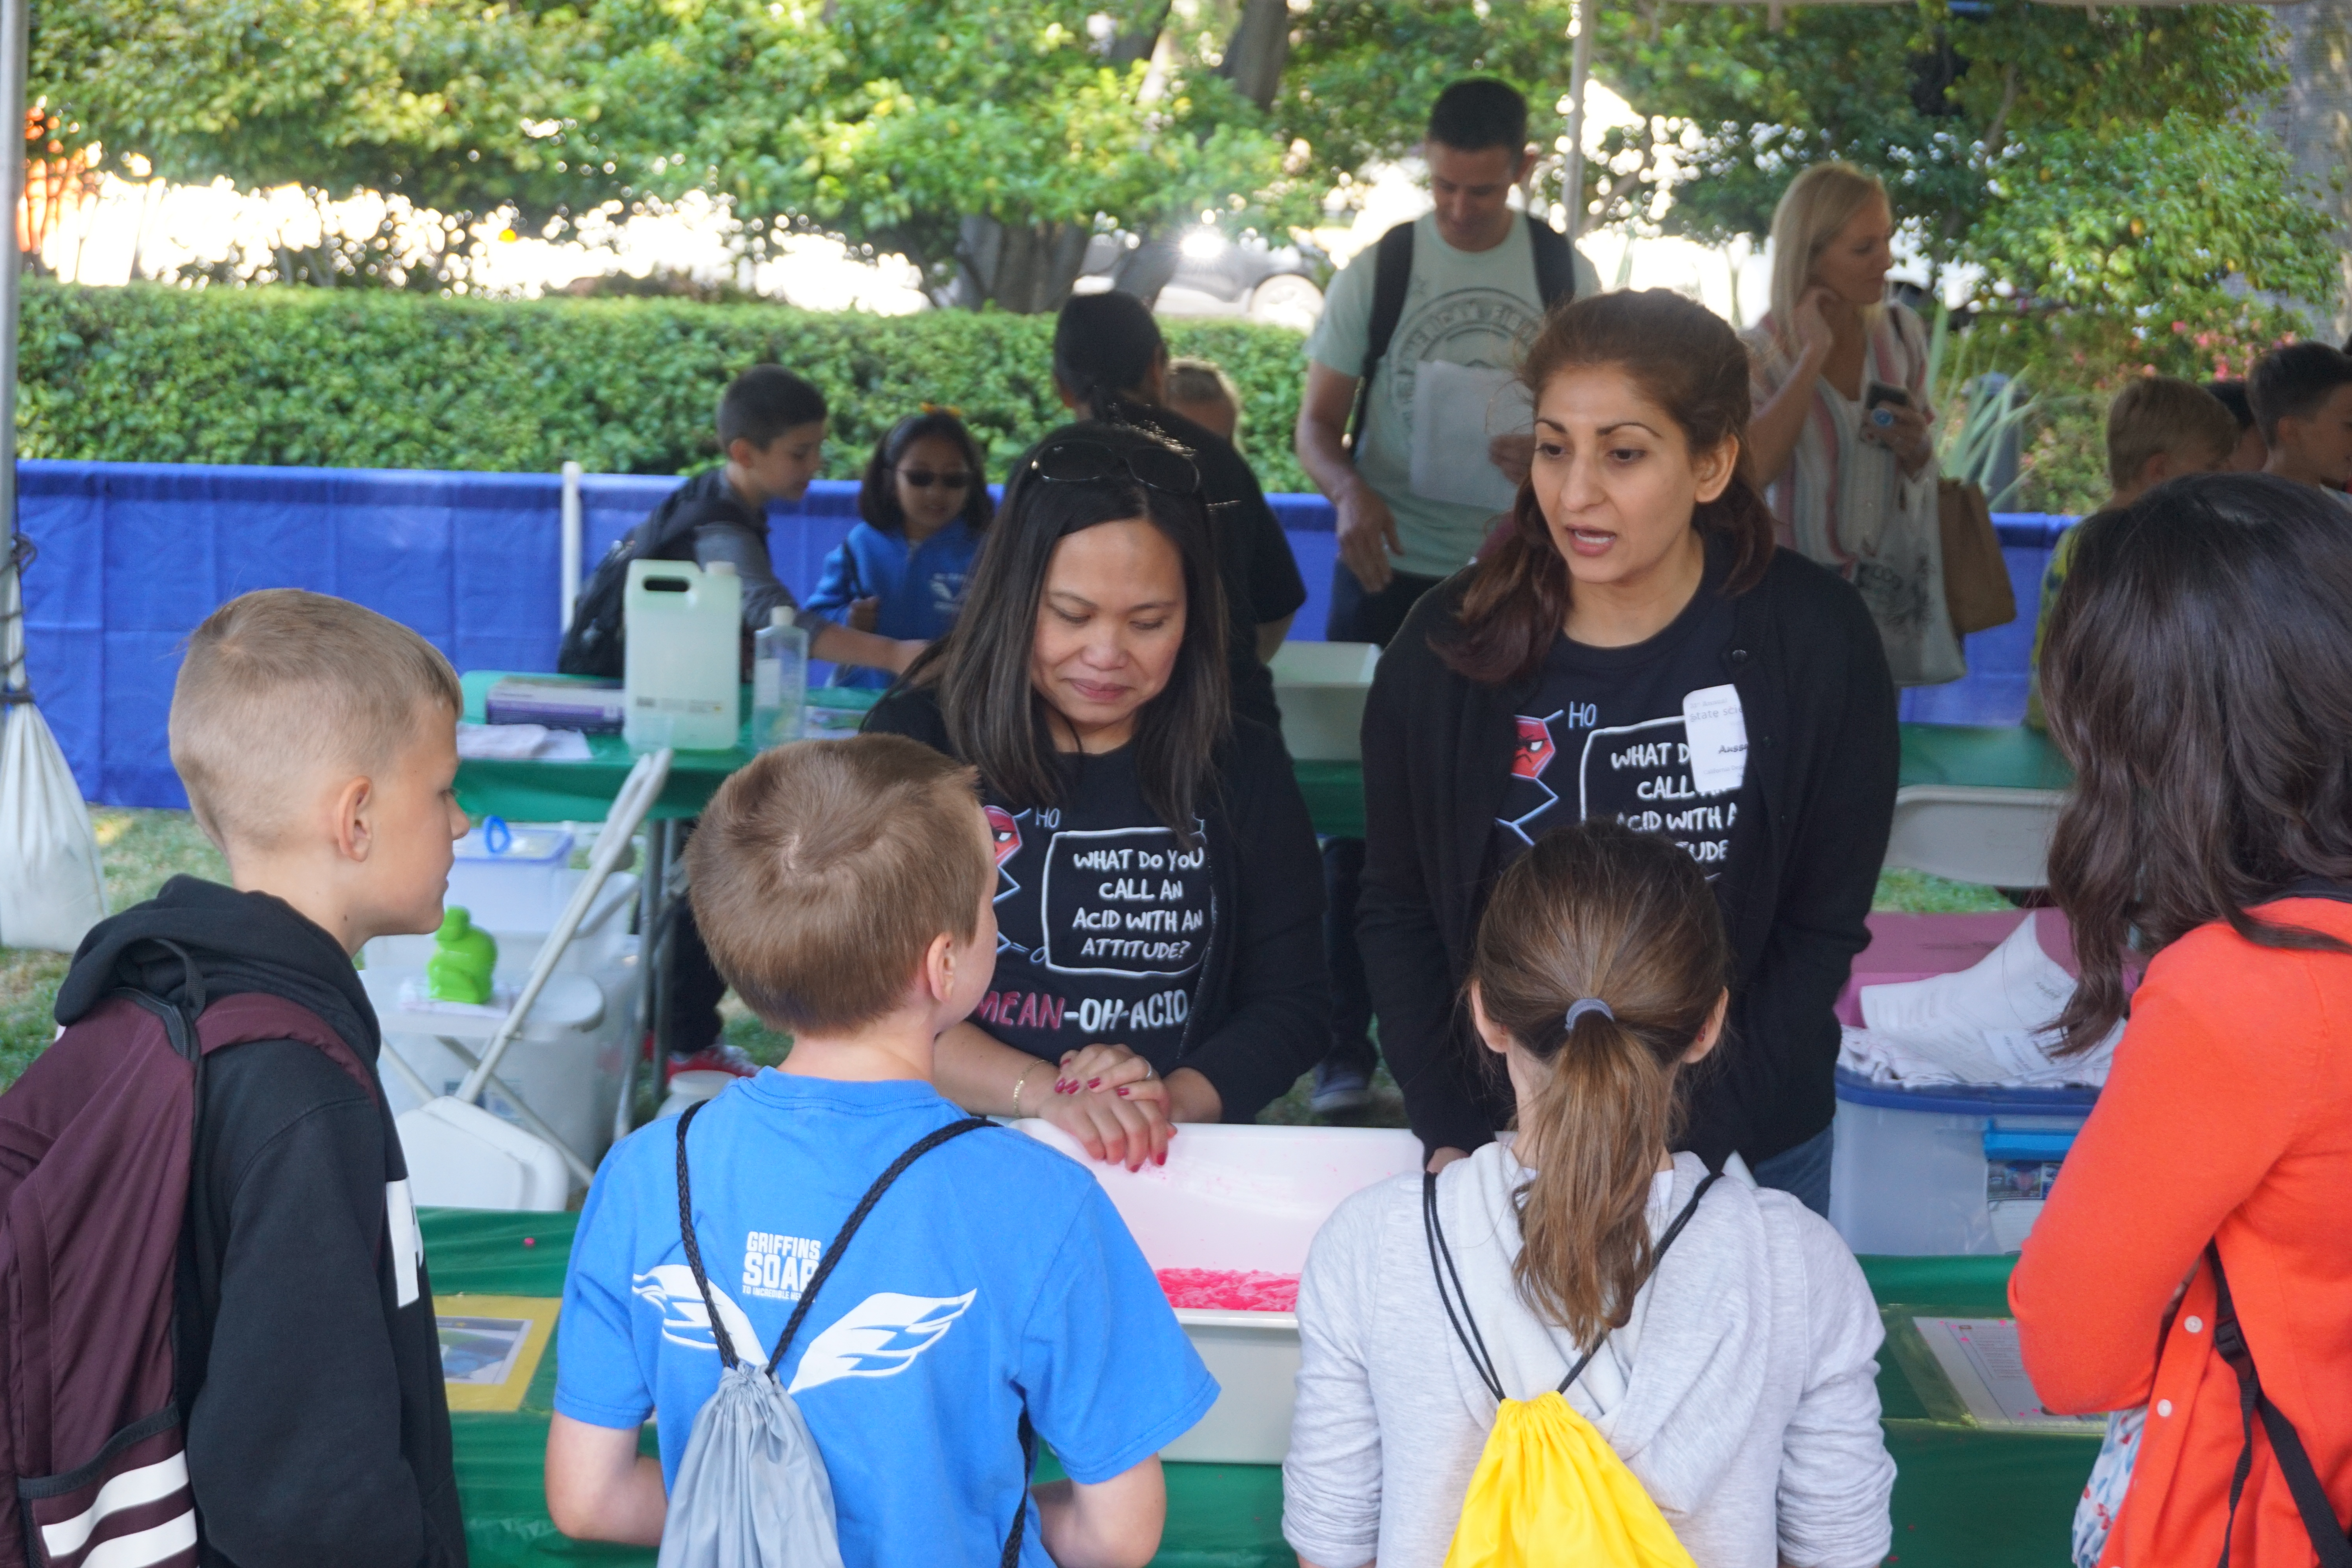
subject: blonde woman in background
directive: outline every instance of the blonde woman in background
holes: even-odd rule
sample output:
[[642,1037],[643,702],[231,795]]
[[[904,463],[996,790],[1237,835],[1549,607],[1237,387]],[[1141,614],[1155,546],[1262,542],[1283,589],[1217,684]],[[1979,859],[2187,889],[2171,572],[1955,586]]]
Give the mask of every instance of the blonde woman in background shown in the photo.
[[1745,336],[1751,358],[1755,411],[1748,429],[1750,454],[1778,527],[1780,542],[1840,573],[1857,586],[1879,627],[1898,685],[1930,684],[1958,679],[1966,669],[1944,599],[1936,471],[1927,391],[1927,333],[1915,312],[1885,299],[1893,224],[1890,203],[1879,180],[1848,163],[1836,161],[1810,167],[1792,183],[1775,209],[1771,311]]

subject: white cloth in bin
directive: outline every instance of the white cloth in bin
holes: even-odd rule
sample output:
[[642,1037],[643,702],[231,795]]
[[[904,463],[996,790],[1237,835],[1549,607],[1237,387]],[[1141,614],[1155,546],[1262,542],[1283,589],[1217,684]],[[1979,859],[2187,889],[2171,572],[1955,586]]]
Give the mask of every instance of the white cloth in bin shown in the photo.
[[1920,980],[1861,987],[1859,996],[1865,1026],[1843,1029],[1840,1065],[1876,1082],[1922,1086],[1960,1084],[2042,1088],[2104,1083],[2121,1024],[2091,1052],[2074,1058],[2053,1059],[2060,1037],[2050,1027],[2075,989],[2075,979],[2043,951],[2030,913],[2000,945],[1970,969]]
[[575,731],[554,731],[539,724],[478,724],[460,722],[457,734],[457,751],[462,759],[493,761],[586,762],[592,757],[585,736]]

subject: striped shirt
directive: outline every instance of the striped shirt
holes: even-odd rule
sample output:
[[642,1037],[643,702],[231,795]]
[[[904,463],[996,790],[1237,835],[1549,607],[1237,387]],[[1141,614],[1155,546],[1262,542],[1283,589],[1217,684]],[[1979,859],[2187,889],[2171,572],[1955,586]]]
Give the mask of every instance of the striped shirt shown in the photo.
[[[1853,580],[1857,561],[1874,555],[1887,524],[1897,513],[1907,515],[1934,532],[1937,491],[1933,466],[1906,479],[1891,448],[1861,440],[1864,408],[1821,378],[1790,464],[1765,496],[1778,523],[1778,542]],[[1927,333],[1916,314],[1898,304],[1887,304],[1868,318],[1864,392],[1871,381],[1904,388],[1916,409],[1928,406]],[[1750,353],[1753,402],[1759,408],[1778,394],[1794,370],[1796,357],[1780,343],[1769,315],[1743,336]]]

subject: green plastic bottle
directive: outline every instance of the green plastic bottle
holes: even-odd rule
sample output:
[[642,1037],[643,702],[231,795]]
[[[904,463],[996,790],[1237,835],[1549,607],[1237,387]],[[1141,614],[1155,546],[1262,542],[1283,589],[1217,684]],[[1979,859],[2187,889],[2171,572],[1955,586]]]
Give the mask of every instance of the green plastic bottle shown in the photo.
[[496,942],[488,932],[473,928],[467,909],[454,906],[447,909],[436,938],[436,951],[426,965],[427,994],[432,1000],[482,1005],[489,1003],[493,994],[493,977],[498,953]]

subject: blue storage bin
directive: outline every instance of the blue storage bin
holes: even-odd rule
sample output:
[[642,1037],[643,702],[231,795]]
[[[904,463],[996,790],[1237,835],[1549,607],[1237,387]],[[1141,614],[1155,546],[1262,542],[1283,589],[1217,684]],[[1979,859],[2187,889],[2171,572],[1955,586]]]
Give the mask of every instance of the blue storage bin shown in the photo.
[[2039,1089],[1971,1086],[1907,1089],[1874,1083],[1842,1068],[1836,1074],[1837,1102],[1830,1218],[1857,1253],[1949,1256],[2012,1254],[2021,1246],[2075,1137],[2096,1101],[2095,1088]]

